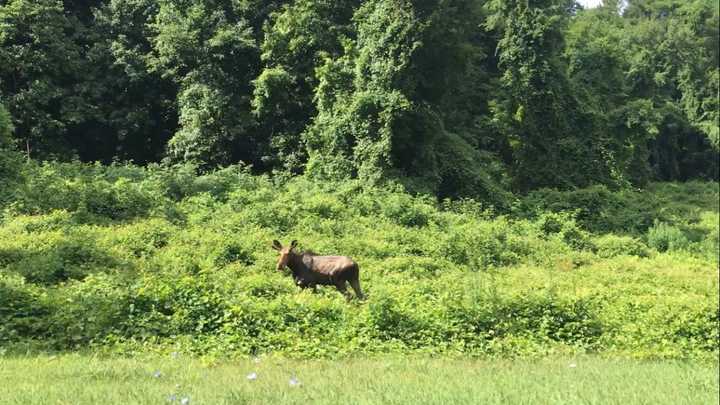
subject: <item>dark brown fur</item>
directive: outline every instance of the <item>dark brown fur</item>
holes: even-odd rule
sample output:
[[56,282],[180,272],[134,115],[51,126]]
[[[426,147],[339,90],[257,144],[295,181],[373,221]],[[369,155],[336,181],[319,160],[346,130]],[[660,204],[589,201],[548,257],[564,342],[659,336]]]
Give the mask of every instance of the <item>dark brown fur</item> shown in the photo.
[[359,299],[365,298],[360,288],[359,277],[359,265],[347,256],[320,256],[308,251],[299,253],[294,250],[298,241],[293,241],[290,246],[283,247],[276,239],[273,243],[273,248],[278,251],[280,255],[278,259],[277,270],[281,271],[284,267],[290,268],[296,284],[302,288],[311,288],[315,289],[317,285],[333,285],[350,300],[351,296],[345,285],[349,282]]

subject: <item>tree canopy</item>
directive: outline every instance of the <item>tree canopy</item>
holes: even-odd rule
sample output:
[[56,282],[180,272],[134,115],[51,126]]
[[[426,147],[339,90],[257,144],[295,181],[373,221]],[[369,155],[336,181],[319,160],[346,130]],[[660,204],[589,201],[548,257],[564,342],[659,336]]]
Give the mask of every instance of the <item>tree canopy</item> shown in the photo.
[[206,169],[244,161],[259,172],[281,171],[331,179],[358,178],[373,184],[395,179],[413,190],[445,197],[476,197],[500,204],[502,193],[548,187],[571,189],[599,183],[613,187],[640,186],[651,180],[717,179],[720,139],[718,7],[713,0],[655,0],[605,1],[601,7],[585,10],[572,0],[298,0],[288,1],[258,0],[6,0],[0,2],[0,118],[0,142],[38,159],[155,162],[193,162]]

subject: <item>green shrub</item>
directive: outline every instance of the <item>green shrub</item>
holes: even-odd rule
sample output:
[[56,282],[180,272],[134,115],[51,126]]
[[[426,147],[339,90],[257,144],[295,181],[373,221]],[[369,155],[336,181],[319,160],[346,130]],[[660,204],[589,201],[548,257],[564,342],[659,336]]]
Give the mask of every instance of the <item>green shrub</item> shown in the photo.
[[90,275],[82,281],[72,281],[53,294],[49,302],[53,309],[48,319],[50,341],[58,348],[73,348],[82,347],[89,343],[101,342],[106,336],[120,332],[130,316],[132,309],[130,297],[130,291],[122,280],[110,275],[100,273]]
[[599,257],[608,258],[624,255],[632,255],[642,257],[647,257],[649,253],[647,246],[639,239],[628,236],[621,236],[610,234],[609,234],[593,239],[594,250]]
[[368,306],[368,320],[376,338],[382,342],[387,341],[400,344],[405,347],[413,347],[424,346],[423,338],[426,333],[432,330],[425,320],[421,313],[408,302],[400,302],[388,294],[379,294]]
[[720,233],[717,227],[709,233],[704,239],[702,243],[702,251],[710,258],[716,261],[720,260]]
[[394,193],[386,196],[383,202],[381,210],[382,215],[389,220],[399,225],[406,226],[421,227],[427,225],[430,219],[430,215],[433,210],[432,205],[421,199],[415,199],[406,194]]
[[683,232],[677,227],[661,222],[656,222],[648,231],[647,236],[648,246],[655,249],[660,252],[683,250],[689,246],[689,241]]
[[149,215],[155,207],[162,207],[165,200],[158,189],[143,181],[144,171],[111,167],[106,173],[97,167],[70,163],[64,164],[43,164],[30,164],[25,167],[25,177],[27,181],[17,189],[11,207],[15,213],[32,214],[48,213],[54,210],[64,210],[78,214],[78,218],[88,221],[126,220]]
[[439,184],[437,188],[437,194],[443,198],[469,197],[483,201],[503,212],[509,208],[513,196],[508,190],[510,181],[506,174],[507,170],[497,156],[485,151],[479,151],[471,146],[460,136],[451,133],[447,133],[437,138],[436,147]]
[[112,233],[106,235],[102,240],[102,244],[109,249],[117,251],[125,252],[135,258],[146,257],[151,256],[169,244],[172,235],[178,231],[178,228],[166,220],[158,218],[150,219],[129,224],[115,226]]
[[0,102],[0,209],[11,200],[15,188],[21,180],[22,158],[20,154],[14,151],[11,135],[14,129],[10,115],[4,106]]
[[540,234],[546,239],[556,239],[560,241],[571,249],[578,250],[587,250],[592,248],[592,242],[589,233],[581,228],[576,222],[573,214],[549,212],[541,214],[535,222]]
[[515,264],[531,254],[528,240],[518,233],[507,219],[501,218],[491,222],[474,222],[455,226],[440,235],[440,240],[438,241],[436,254],[456,264],[469,266],[474,270],[482,270],[492,267],[501,267]]
[[549,189],[543,189],[531,192],[523,198],[513,211],[516,215],[523,217],[533,217],[548,211],[558,213],[562,212],[572,213],[580,225],[587,230],[595,233],[624,232],[642,234],[652,225],[654,216],[658,215],[660,205],[651,193],[630,191],[610,192],[603,184],[583,189],[570,191],[561,191]]
[[434,277],[444,272],[451,271],[457,268],[455,264],[446,260],[432,257],[412,256],[394,256],[382,261],[380,271],[384,274],[394,274],[403,273],[416,278],[421,278]]
[[10,147],[12,142],[11,136],[14,128],[10,114],[2,103],[0,103],[0,151]]
[[[293,292],[295,287],[293,283],[279,283],[278,280],[270,278],[265,275],[255,274],[254,274],[240,278],[238,281],[240,285],[240,291],[252,297],[273,298]],[[289,277],[287,281],[291,281]]]
[[48,316],[51,312],[51,307],[46,302],[46,293],[42,288],[24,281],[22,277],[0,273],[0,344],[12,342],[24,339],[40,339],[46,337],[46,330],[48,323]]
[[22,275],[27,281],[42,284],[54,284],[70,280],[80,280],[93,273],[111,271],[120,264],[117,258],[109,251],[98,244],[88,228],[79,228],[66,232],[60,231],[36,232],[20,235],[13,241],[12,249],[0,254],[0,263],[5,264],[5,273]]

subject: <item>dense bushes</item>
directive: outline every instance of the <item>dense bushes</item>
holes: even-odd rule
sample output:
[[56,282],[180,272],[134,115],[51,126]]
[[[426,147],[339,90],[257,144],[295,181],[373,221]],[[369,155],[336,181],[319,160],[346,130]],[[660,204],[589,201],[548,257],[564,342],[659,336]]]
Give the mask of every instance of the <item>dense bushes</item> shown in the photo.
[[[533,355],[559,351],[601,351],[649,357],[707,357],[715,354],[717,337],[718,193],[716,183],[658,184],[643,192],[592,189],[561,193],[550,191],[532,194],[515,206],[509,215],[498,215],[471,200],[437,203],[428,197],[414,197],[395,188],[371,189],[354,182],[319,184],[301,177],[288,180],[251,175],[243,168],[232,167],[198,177],[190,166],[172,168],[67,164],[20,165],[23,181],[12,189],[12,200],[5,204],[0,225],[0,343],[10,348],[72,349],[92,345],[120,351],[153,348],[210,353],[252,354],[271,351],[293,356],[337,356],[358,353],[429,352],[512,355]],[[361,264],[361,279],[368,301],[347,303],[333,288],[321,288],[317,294],[299,291],[288,276],[274,270],[275,254],[268,246],[271,239],[299,239],[302,248],[350,255]],[[519,207],[536,205],[531,212]]]
[[682,184],[670,183],[654,183],[644,190],[623,190],[612,192],[602,185],[571,191],[561,191],[545,189],[532,192],[522,198],[512,209],[513,215],[522,218],[541,218],[549,212],[571,214],[584,229],[596,233],[611,233],[642,238],[660,251],[683,249],[703,240],[710,240],[717,229],[718,217],[718,194],[720,190],[717,182],[690,182]]
[[664,252],[670,250],[682,250],[688,247],[689,242],[685,235],[679,228],[660,222],[656,222],[654,226],[648,230],[648,245],[660,252]]
[[618,192],[611,192],[606,186],[599,185],[572,191],[559,191],[551,189],[543,189],[531,192],[524,198],[516,209],[519,215],[538,214],[546,211],[559,212],[573,212],[578,222],[592,232],[619,232],[642,233],[652,224],[653,214],[658,211],[658,203],[652,199],[652,194],[645,192],[622,191]]

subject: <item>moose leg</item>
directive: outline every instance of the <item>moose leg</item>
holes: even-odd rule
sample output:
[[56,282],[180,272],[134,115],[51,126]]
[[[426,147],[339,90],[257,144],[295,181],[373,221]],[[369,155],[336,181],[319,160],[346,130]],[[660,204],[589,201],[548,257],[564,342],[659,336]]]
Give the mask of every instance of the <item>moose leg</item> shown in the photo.
[[354,278],[349,281],[349,282],[356,295],[359,299],[365,299],[364,295],[361,290],[359,280],[358,278]]
[[346,281],[344,280],[334,280],[335,285],[339,292],[343,294],[346,298],[348,301],[352,298],[351,294],[347,291],[346,285]]

